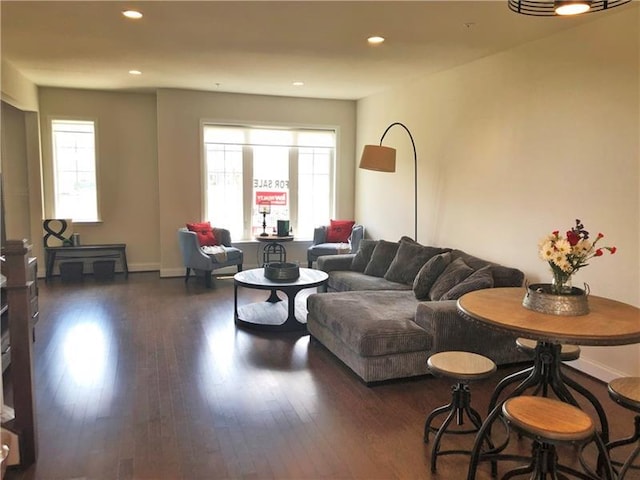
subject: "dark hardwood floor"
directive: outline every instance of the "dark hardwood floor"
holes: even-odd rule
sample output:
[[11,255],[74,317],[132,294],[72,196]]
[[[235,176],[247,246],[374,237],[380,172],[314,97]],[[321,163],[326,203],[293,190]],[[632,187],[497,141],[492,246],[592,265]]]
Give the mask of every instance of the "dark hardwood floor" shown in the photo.
[[[236,328],[233,321],[233,279],[219,277],[211,290],[192,280],[186,287],[182,278],[160,279],[156,273],[134,273],[125,281],[119,274],[113,282],[99,283],[89,277],[82,284],[40,283],[40,315],[34,352],[39,448],[39,462],[27,469],[9,469],[5,479],[308,479],[465,479],[467,467],[467,456],[448,456],[438,459],[438,474],[430,474],[428,447],[422,441],[424,421],[430,410],[450,401],[450,380],[430,377],[367,387],[320,344],[303,334],[258,334]],[[602,383],[571,373],[599,396],[609,415],[613,437],[630,435],[634,415],[611,402]],[[515,367],[501,368],[493,378],[472,385],[473,405],[484,414],[493,385]],[[241,289],[241,302],[264,300],[269,292]],[[471,436],[452,436],[456,445],[471,445]],[[11,378],[5,375],[7,403],[11,403]],[[514,439],[515,448],[527,452],[527,440]],[[488,466],[483,465],[478,479],[490,479]],[[514,464],[500,466],[501,473]]]

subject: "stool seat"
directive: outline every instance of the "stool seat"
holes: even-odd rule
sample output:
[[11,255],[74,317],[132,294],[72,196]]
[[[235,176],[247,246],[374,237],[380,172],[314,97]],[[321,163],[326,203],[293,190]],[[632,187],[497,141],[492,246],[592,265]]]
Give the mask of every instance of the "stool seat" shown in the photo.
[[[562,472],[576,478],[592,480],[613,479],[614,473],[604,444],[590,416],[575,406],[552,398],[533,396],[521,396],[508,399],[502,404],[502,414],[507,423],[518,432],[533,439],[530,464],[517,467],[506,473],[502,478],[506,479],[525,474],[530,474],[530,479],[567,478]],[[584,471],[559,463],[557,445],[577,445],[583,448],[590,442],[594,442],[598,451],[598,464],[595,471],[590,468],[580,456],[580,463]],[[470,470],[475,471],[476,465],[472,463]]]
[[[574,345],[562,344],[561,349],[560,357],[562,361],[570,361],[577,360],[580,356],[581,351],[580,346]],[[537,341],[529,339],[523,338],[516,338],[516,344],[518,349],[524,352],[533,354],[537,345]]]
[[640,413],[640,377],[624,377],[612,380],[608,385],[608,391],[611,398],[618,403],[627,408]]
[[502,408],[503,414],[508,421],[516,427],[527,432],[544,441],[553,442],[561,442],[584,441],[592,437],[595,432],[595,426],[590,416],[575,406],[554,399],[543,397],[522,396],[509,399],[504,403]]
[[488,377],[496,371],[496,364],[490,359],[481,355],[469,352],[459,351],[447,351],[434,354],[429,357],[427,364],[432,373],[437,374],[464,381],[477,380]]

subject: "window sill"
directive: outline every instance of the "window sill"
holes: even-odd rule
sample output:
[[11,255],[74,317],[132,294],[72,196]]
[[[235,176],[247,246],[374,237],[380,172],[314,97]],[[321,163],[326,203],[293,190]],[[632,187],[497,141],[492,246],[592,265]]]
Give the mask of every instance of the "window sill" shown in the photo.
[[[233,244],[243,244],[252,245],[261,244],[260,240],[252,239],[242,239],[244,240],[232,241]],[[297,244],[312,243],[313,239],[294,238],[295,239],[287,241],[282,242],[288,244]]]
[[83,221],[72,221],[72,225],[90,226],[93,225],[99,225],[103,224],[103,220],[95,220],[93,221],[89,220],[85,220]]

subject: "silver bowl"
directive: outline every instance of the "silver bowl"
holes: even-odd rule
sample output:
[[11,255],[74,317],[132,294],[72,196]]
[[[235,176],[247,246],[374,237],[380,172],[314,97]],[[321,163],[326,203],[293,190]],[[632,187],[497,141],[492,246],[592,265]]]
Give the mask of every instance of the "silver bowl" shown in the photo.
[[264,274],[266,278],[275,281],[292,281],[300,277],[299,265],[295,263],[283,262],[276,262],[274,263],[268,263],[264,265]]
[[588,288],[583,290],[573,286],[571,293],[566,295],[559,295],[551,293],[551,284],[532,284],[528,286],[522,303],[525,308],[542,313],[554,315],[569,316],[577,316],[589,314],[588,300]]

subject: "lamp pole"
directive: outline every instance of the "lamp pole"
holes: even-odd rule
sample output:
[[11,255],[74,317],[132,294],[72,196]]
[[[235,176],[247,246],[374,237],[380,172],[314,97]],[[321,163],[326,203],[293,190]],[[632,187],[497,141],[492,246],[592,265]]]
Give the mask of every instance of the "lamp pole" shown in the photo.
[[380,141],[380,145],[381,147],[386,134],[391,128],[397,125],[401,127],[406,131],[409,136],[413,148],[414,160],[414,238],[417,242],[417,231],[418,219],[417,221],[418,214],[417,210],[418,206],[417,193],[417,154],[414,140],[412,135],[408,128],[404,124],[400,122],[394,122],[388,126],[382,135]]

